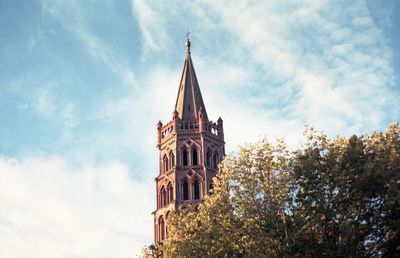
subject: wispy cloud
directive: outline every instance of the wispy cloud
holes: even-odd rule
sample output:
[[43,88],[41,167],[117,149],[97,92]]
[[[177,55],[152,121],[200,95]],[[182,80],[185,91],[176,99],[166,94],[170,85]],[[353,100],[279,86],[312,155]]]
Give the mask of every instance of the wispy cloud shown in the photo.
[[151,50],[159,51],[165,46],[168,40],[168,37],[166,33],[165,24],[163,13],[159,12],[154,7],[156,4],[149,1],[137,0],[132,0],[132,15],[136,18],[141,31],[144,42],[145,47]]
[[136,90],[140,89],[139,85],[136,80],[133,72],[131,68],[125,62],[123,58],[118,56],[114,54],[112,49],[105,44],[102,40],[91,33],[81,25],[80,27],[72,29],[72,30],[84,44],[87,48],[90,53],[94,58],[99,60],[104,63],[107,67],[109,69],[115,73],[125,85],[129,86]]
[[60,1],[55,3],[43,0],[42,3],[43,14],[50,16],[62,23],[64,29],[69,32],[74,36],[78,38],[94,59],[100,62],[104,65],[118,77],[124,85],[131,87],[136,90],[139,90],[139,85],[137,82],[135,74],[124,56],[118,55],[107,43],[104,38],[97,35],[89,28],[90,21],[94,18],[91,13],[89,15],[83,3],[72,1]]
[[56,87],[54,83],[49,83],[41,87],[38,87],[37,91],[33,95],[32,103],[26,104],[25,103],[26,107],[32,106],[34,112],[36,116],[49,126],[52,125],[60,129],[60,135],[65,141],[71,137],[72,131],[79,123],[79,119],[76,113],[75,102],[59,98],[61,97],[54,93]]
[[34,103],[34,109],[38,116],[42,117],[43,118],[50,118],[54,113],[56,108],[54,102],[53,97],[51,93],[49,88],[41,88],[38,93],[37,97],[36,98],[36,103]]
[[[370,126],[377,128],[387,119],[386,114],[395,110],[400,94],[393,87],[393,56],[387,40],[379,27],[374,21],[366,2],[362,1],[354,2],[350,5],[339,2],[308,2],[284,3],[280,1],[272,1],[260,3],[249,3],[241,1],[237,3],[217,2],[213,1],[203,5],[213,9],[212,13],[220,16],[220,25],[235,35],[238,40],[234,45],[226,44],[231,49],[242,49],[233,52],[246,62],[247,66],[262,67],[267,76],[253,92],[257,95],[263,94],[263,88],[275,88],[273,105],[277,107],[276,112],[287,119],[293,117],[301,124],[311,123],[332,133],[366,130]],[[240,52],[245,53],[246,57],[240,57]],[[389,117],[399,117],[398,110],[396,115]],[[271,102],[265,104],[271,107]]]
[[77,125],[78,124],[75,105],[73,102],[66,102],[62,108],[59,113],[59,116],[62,122],[63,137],[67,139],[71,138],[71,132]]
[[[134,92],[116,100],[108,100],[103,103],[102,107],[92,114],[93,120],[106,120],[107,122],[124,126],[119,126],[119,133],[116,142],[131,149],[137,154],[144,155],[146,160],[157,160],[154,135],[156,128],[156,124],[159,119],[169,119],[172,115],[173,108],[175,99],[164,97],[170,95],[175,95],[179,76],[179,70],[168,69],[164,67],[154,66],[142,80],[140,85],[145,89],[140,95]],[[149,162],[147,165],[151,167],[152,170],[157,169],[156,163]],[[109,134],[115,136],[115,131],[110,131]]]

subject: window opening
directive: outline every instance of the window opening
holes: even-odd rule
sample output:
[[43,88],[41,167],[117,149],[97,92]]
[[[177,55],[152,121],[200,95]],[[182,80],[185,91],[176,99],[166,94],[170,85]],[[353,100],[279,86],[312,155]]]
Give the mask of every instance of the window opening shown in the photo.
[[198,180],[195,180],[194,184],[193,182],[194,195],[194,199],[198,200],[199,198],[200,200],[200,186]]
[[198,153],[196,148],[195,147],[192,151],[192,164],[196,166],[197,164],[198,166]]
[[182,164],[183,166],[187,166],[188,164],[188,152],[185,148],[182,152]]
[[183,198],[181,199],[185,200],[189,200],[189,190],[188,183],[185,179],[182,184],[182,192],[183,196],[182,196]]

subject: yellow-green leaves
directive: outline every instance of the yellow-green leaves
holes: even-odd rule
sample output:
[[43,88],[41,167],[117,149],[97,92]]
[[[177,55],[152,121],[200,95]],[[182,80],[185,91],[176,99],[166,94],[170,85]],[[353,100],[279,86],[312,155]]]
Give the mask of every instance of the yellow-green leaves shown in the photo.
[[169,230],[169,239],[161,249],[164,257],[368,257],[394,257],[400,253],[400,125],[391,125],[384,134],[377,132],[371,135],[344,137],[338,136],[332,139],[310,127],[305,132],[305,143],[297,151],[289,152],[282,140],[273,145],[264,139],[257,143],[247,145],[240,149],[239,153],[225,158],[214,181],[214,190],[212,195],[206,197],[203,203],[197,207],[187,207],[174,213],[167,222]]

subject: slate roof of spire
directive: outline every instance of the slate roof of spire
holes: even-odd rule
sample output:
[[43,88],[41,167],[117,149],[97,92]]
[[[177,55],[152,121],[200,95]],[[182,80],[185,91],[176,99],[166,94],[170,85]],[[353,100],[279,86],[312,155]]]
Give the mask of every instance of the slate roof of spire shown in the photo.
[[202,110],[203,116],[206,121],[208,121],[208,119],[204,103],[202,97],[199,85],[197,79],[193,64],[191,58],[190,47],[191,43],[187,34],[186,41],[186,55],[181,78],[180,83],[179,89],[176,102],[175,109],[179,114],[179,119],[197,119],[199,110]]

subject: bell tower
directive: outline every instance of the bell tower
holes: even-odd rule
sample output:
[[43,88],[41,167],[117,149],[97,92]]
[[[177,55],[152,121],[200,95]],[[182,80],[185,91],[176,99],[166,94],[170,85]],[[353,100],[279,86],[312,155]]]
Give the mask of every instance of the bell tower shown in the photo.
[[217,166],[225,154],[223,124],[223,120],[219,117],[216,123],[209,120],[207,114],[194,68],[190,51],[191,43],[187,34],[186,41],[186,53],[175,106],[172,116],[172,120],[164,125],[160,120],[157,125],[157,147],[159,151],[159,173],[155,180],[156,184],[157,208],[153,213],[154,217],[154,236],[156,244],[162,244],[168,236],[168,229],[166,225],[170,211],[182,205],[199,204],[212,188],[212,179],[216,173]]

